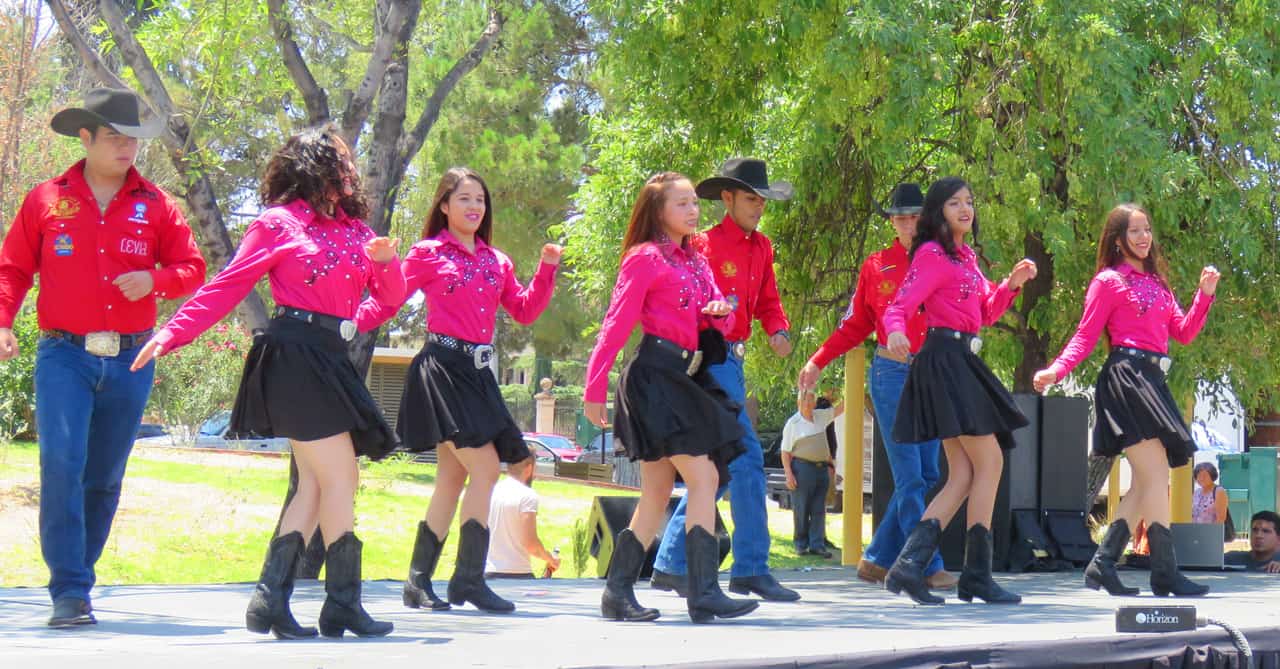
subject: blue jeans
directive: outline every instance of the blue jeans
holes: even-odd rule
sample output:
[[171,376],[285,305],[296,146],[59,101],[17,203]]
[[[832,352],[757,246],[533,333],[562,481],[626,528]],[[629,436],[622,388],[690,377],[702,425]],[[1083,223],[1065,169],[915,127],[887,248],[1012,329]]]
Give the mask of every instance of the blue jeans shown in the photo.
[[[729,463],[730,480],[727,487],[722,485],[717,494],[717,500],[728,489],[731,497],[730,510],[734,525],[732,548],[734,559],[731,569],[731,577],[747,577],[769,574],[768,563],[770,540],[766,507],[766,478],[764,473],[762,448],[744,408],[738,412],[738,421],[744,430],[743,445],[747,451]],[[680,500],[667,526],[661,541],[654,567],[668,574],[684,575],[687,571],[684,543],[687,497]],[[730,351],[725,363],[709,367],[709,373],[734,401],[745,407],[745,379],[742,362]]]
[[136,373],[128,371],[138,349],[123,350],[114,358],[100,358],[62,339],[42,338],[38,345],[34,375],[41,476],[39,524],[43,557],[50,571],[49,591],[52,599],[71,597],[87,600],[95,581],[94,565],[103,551],[117,507],[126,464],[151,389],[154,373],[154,362]]
[[[906,539],[923,515],[925,508],[925,494],[937,484],[939,477],[938,459],[939,441],[909,444],[899,444],[892,440],[892,429],[897,413],[901,394],[909,371],[909,365],[876,355],[872,360],[869,386],[871,397],[894,482],[894,491],[874,536],[864,555],[865,559],[884,568],[891,567],[905,543]],[[936,551],[924,573],[931,574],[943,569],[941,557]]]
[[830,473],[828,465],[793,459],[790,464],[796,480],[796,487],[791,496],[795,528],[794,538],[797,552],[802,552],[807,549],[818,551],[825,549],[825,532],[826,498],[830,483]]

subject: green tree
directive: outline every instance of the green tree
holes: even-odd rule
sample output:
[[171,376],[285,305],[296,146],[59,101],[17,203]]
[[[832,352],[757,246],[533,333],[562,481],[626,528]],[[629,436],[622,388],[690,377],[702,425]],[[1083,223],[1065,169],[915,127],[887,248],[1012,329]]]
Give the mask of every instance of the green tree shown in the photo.
[[[571,257],[585,293],[603,299],[616,269],[616,245],[630,202],[646,174],[675,168],[701,179],[724,157],[750,153],[769,159],[772,174],[797,182],[799,196],[788,204],[771,203],[763,228],[776,240],[780,286],[795,327],[798,354],[784,362],[763,354],[750,360],[747,374],[767,416],[786,415],[795,372],[844,310],[859,262],[891,236],[877,217],[877,205],[897,181],[961,174],[973,183],[992,277],[999,278],[1023,255],[1038,260],[1041,274],[988,337],[987,361],[1017,390],[1028,390],[1031,373],[1056,354],[1078,318],[1102,217],[1114,203],[1137,199],[1152,209],[1158,234],[1172,262],[1173,289],[1185,303],[1203,264],[1215,263],[1226,276],[1210,323],[1198,344],[1181,352],[1171,383],[1188,397],[1196,378],[1227,379],[1248,408],[1275,401],[1280,339],[1267,325],[1277,286],[1277,120],[1280,116],[1280,64],[1275,51],[1277,2],[1001,2],[859,3],[851,8],[822,3],[741,3],[713,0],[658,4],[602,0],[591,5],[607,36],[598,63],[605,111],[593,124],[594,173],[578,196],[584,219],[569,232],[578,249]],[[1078,374],[1086,380],[1101,362],[1097,355]]]

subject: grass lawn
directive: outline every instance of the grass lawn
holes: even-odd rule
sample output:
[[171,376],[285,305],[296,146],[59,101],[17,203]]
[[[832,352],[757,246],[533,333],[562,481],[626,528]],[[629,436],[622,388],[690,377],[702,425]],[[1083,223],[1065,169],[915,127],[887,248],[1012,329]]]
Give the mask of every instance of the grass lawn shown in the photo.
[[[288,459],[196,450],[140,448],[133,453],[113,531],[97,570],[100,584],[244,582],[255,580],[287,486]],[[357,533],[365,543],[364,577],[368,579],[400,579],[405,577],[413,539],[434,484],[435,466],[394,458],[378,463],[364,463],[357,503]],[[38,536],[39,469],[37,448],[33,443],[0,444],[0,586],[42,586],[48,579],[40,554]],[[594,496],[629,493],[561,480],[539,479],[534,486],[542,497],[539,515],[540,535],[548,548],[559,548],[563,564],[556,576],[573,577],[573,524],[580,519],[584,525]],[[792,514],[770,506],[771,564],[777,568],[837,563],[795,556],[791,547]],[[457,541],[450,540],[434,577],[442,580],[452,573]],[[841,517],[828,514],[828,537],[841,544]],[[728,503],[721,503],[721,515],[731,527]],[[583,576],[595,574],[594,559],[588,559]],[[864,543],[870,539],[870,521],[864,519]]]

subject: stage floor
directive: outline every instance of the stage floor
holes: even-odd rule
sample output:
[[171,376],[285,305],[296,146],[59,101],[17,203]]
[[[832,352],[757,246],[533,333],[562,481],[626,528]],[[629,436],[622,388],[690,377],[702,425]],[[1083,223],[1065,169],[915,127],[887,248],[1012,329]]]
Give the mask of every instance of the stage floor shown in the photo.
[[[965,604],[951,596],[943,607],[922,607],[856,580],[852,568],[778,572],[779,579],[803,593],[801,603],[764,603],[749,617],[706,625],[691,625],[679,597],[651,590],[645,581],[637,589],[641,603],[662,609],[663,617],[655,623],[626,624],[607,622],[597,617],[602,580],[494,581],[494,590],[517,601],[518,613],[508,616],[483,615],[469,607],[436,613],[413,611],[402,607],[399,582],[366,582],[365,605],[376,618],[394,621],[397,630],[389,638],[374,640],[280,642],[244,631],[242,618],[252,585],[105,586],[95,591],[98,626],[74,631],[50,630],[43,625],[50,609],[43,588],[0,588],[0,667],[160,666],[291,667],[396,666],[431,667],[526,667],[647,666],[694,663],[710,666],[883,666],[887,652],[906,653],[928,647],[1016,646],[1024,643],[1074,639],[1125,644],[1128,638],[1114,633],[1114,608],[1119,604],[1173,604],[1175,600],[1150,597],[1114,598],[1082,588],[1080,573],[998,576],[1003,584],[1025,596],[1023,605],[1008,607]],[[1219,618],[1244,629],[1280,626],[1280,575],[1194,572],[1193,577],[1213,586],[1210,597],[1175,602],[1195,605],[1199,614]],[[292,605],[303,624],[314,623],[324,595],[322,584],[299,584]],[[1229,646],[1225,633],[1201,631],[1194,638]],[[1124,572],[1125,580],[1147,592],[1146,572]]]

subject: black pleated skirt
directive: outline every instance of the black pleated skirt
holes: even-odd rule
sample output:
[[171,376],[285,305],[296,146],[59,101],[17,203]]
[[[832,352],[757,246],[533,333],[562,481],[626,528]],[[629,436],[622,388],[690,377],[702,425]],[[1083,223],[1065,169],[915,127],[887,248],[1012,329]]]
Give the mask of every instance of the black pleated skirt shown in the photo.
[[492,441],[501,462],[511,463],[526,460],[529,452],[520,430],[503,401],[494,375],[488,367],[476,369],[473,356],[430,342],[414,358],[409,368],[402,395],[397,423],[397,432],[406,449],[417,452],[433,450],[442,442],[450,441],[458,448],[479,448]]
[[1154,363],[1112,351],[1099,374],[1095,392],[1096,416],[1093,439],[1093,454],[1100,456],[1117,456],[1126,448],[1148,439],[1159,439],[1165,447],[1170,468],[1188,464],[1197,450],[1187,425],[1166,384],[1164,372]]
[[309,441],[349,432],[357,454],[378,460],[393,450],[397,442],[381,411],[348,356],[346,343],[336,332],[292,318],[275,318],[270,321],[267,331],[256,337],[247,356],[229,427],[234,432]]
[[1017,407],[1010,393],[988,368],[979,356],[971,352],[967,340],[960,340],[931,331],[920,351],[911,363],[892,430],[892,437],[900,443],[915,443],[964,435],[977,436],[994,434],[1001,448],[1007,450],[1014,448],[1013,431],[1030,423]]
[[671,351],[655,345],[651,336],[646,335],[633,358],[621,373],[614,421],[616,438],[621,442],[631,460],[654,461],[674,455],[710,456],[720,473],[721,485],[729,479],[727,464],[745,451],[742,441],[744,433],[736,418],[740,408],[709,374],[706,363],[691,377],[687,372],[688,361]]

